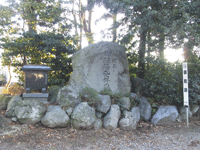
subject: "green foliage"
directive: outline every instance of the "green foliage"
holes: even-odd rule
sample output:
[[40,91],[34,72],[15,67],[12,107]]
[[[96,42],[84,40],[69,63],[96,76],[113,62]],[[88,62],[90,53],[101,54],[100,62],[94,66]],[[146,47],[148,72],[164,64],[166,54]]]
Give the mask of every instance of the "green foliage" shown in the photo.
[[[3,54],[2,54],[4,59],[5,65],[10,63],[11,62],[7,61],[9,57],[12,61],[11,65],[15,67],[15,71],[21,76],[19,67],[20,68],[24,64],[44,64],[48,65],[54,70],[49,73],[49,79],[48,83],[50,86],[53,85],[63,85],[67,83],[65,82],[68,82],[70,75],[72,71],[71,62],[71,58],[68,56],[71,54],[75,51],[75,47],[73,44],[73,40],[71,36],[69,35],[63,36],[65,35],[53,33],[46,32],[48,33],[41,33],[39,34],[27,32],[27,33],[23,34],[23,37],[20,37],[12,41],[8,41],[4,44],[2,44],[5,50]],[[19,79],[23,79],[22,75]]]
[[[68,34],[71,29],[71,25],[68,25],[66,17],[62,14],[66,11],[61,6],[62,1],[48,0],[39,1],[29,0],[23,1],[16,1],[12,3],[8,3],[9,6],[7,7],[2,6],[0,12],[1,15],[0,20],[2,20],[0,24],[0,29],[10,29],[1,32],[7,34],[1,38],[1,46],[4,50],[3,57],[3,65],[8,65],[16,67],[14,71],[18,74],[21,81],[24,81],[24,76],[20,69],[23,65],[28,64],[43,64],[48,65],[54,70],[49,73],[49,85],[62,85],[66,84],[72,71],[70,55],[75,51],[75,40]],[[18,21],[12,23],[10,17],[16,15],[15,19]],[[20,26],[19,21],[21,22],[24,21],[24,27]],[[29,28],[26,33],[25,28]],[[14,29],[15,26],[18,29]]]
[[0,74],[0,86],[5,84],[6,82],[6,76],[4,74]]
[[188,64],[188,79],[189,77],[188,81],[189,93],[189,97],[190,103],[195,104],[200,104],[200,71],[199,73],[200,67],[200,61],[198,56],[194,53],[190,55],[190,58]]
[[176,104],[180,104],[182,101],[182,68],[181,64],[177,62],[176,64],[168,63],[165,61],[158,59],[157,59],[152,62],[148,71],[148,75],[147,73],[145,77],[145,82],[143,86],[144,92],[143,90],[143,95],[147,97],[151,97],[155,103],[170,105]]
[[113,93],[110,89],[104,88],[101,92],[100,90],[100,94],[105,95],[109,95],[111,99],[112,104],[117,104],[117,102],[118,102],[120,98],[125,97],[129,97],[130,93],[125,94],[118,92],[120,93]]
[[114,93],[109,89],[104,87],[104,88],[101,92],[100,90],[100,94],[105,95],[109,95],[110,96]]
[[[157,60],[152,61],[149,69],[148,72],[145,77],[145,82],[143,86],[144,91],[143,92],[143,96],[149,97],[150,99],[151,104],[155,106],[155,108],[160,105],[174,105],[179,106],[183,104],[183,90],[182,63],[178,62],[174,63],[170,63],[159,59],[155,59]],[[190,57],[192,58],[188,63],[188,74],[189,94],[189,98],[190,104],[198,104],[200,101],[200,76],[199,72],[200,68],[200,62],[197,56],[197,55],[194,54]]]
[[86,87],[83,89],[82,90],[79,94],[82,101],[84,102],[88,102],[89,105],[93,107],[95,107],[95,105],[100,99],[99,95],[98,97],[98,93],[95,89],[88,87]]

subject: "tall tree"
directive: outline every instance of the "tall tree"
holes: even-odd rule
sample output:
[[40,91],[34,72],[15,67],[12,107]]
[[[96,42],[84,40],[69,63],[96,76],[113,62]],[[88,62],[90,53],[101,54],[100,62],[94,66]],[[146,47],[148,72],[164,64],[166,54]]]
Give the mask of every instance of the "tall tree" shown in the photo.
[[7,64],[14,66],[19,74],[19,69],[22,65],[31,63],[38,64],[46,64],[52,67],[53,70],[50,74],[50,85],[60,84],[64,84],[68,81],[70,72],[72,71],[71,66],[71,60],[68,55],[73,53],[75,49],[73,42],[73,38],[69,34],[70,29],[71,29],[70,25],[66,24],[66,20],[60,15],[65,11],[61,7],[60,3],[53,0],[24,0],[19,3],[14,8],[19,16],[26,22],[28,29],[27,31],[24,27],[15,37],[5,37],[0,40],[5,43],[2,44],[4,51],[3,56],[4,62],[8,62]]

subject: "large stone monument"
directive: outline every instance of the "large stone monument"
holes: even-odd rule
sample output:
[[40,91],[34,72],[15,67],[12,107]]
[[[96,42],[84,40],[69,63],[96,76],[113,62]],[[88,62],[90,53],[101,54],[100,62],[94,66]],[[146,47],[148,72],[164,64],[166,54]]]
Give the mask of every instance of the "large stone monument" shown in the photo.
[[127,57],[125,52],[125,48],[113,42],[98,42],[100,43],[90,45],[87,47],[75,53],[72,60],[73,72],[71,75],[68,85],[59,90],[57,98],[57,102],[62,106],[67,106],[71,105],[75,106],[80,102],[79,93],[83,88],[88,87],[95,89],[99,92],[105,89],[110,89],[114,93],[119,93],[126,94],[130,93],[130,79],[129,74]]

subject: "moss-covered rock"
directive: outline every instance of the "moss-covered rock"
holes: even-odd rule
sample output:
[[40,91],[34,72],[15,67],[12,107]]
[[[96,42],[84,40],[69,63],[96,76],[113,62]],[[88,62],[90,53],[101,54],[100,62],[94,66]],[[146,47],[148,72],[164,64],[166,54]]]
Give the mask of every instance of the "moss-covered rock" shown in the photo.
[[7,95],[0,94],[0,110],[6,110],[7,108],[7,106],[12,97],[13,96],[5,96]]
[[19,101],[16,106],[15,109],[14,113],[17,118],[19,121],[19,122],[27,124],[35,124],[39,122],[41,120],[45,113],[47,109],[46,107],[41,101],[37,100],[22,100],[24,101]]
[[6,117],[10,118],[14,116],[14,114],[13,114],[15,110],[15,108],[18,102],[22,100],[22,98],[18,95],[14,95],[16,96],[12,97],[7,106],[7,109],[5,115]]
[[72,125],[77,129],[91,129],[94,125],[96,118],[95,113],[95,109],[89,106],[87,102],[83,102],[81,103],[75,107],[71,116]]

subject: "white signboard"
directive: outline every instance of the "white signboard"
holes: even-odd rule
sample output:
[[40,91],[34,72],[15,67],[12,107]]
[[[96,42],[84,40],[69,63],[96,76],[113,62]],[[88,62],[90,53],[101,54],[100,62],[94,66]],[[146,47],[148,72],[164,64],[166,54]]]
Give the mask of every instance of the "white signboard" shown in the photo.
[[184,102],[184,106],[187,107],[189,106],[189,96],[188,81],[188,71],[187,62],[186,62],[184,63],[183,64],[183,90]]

